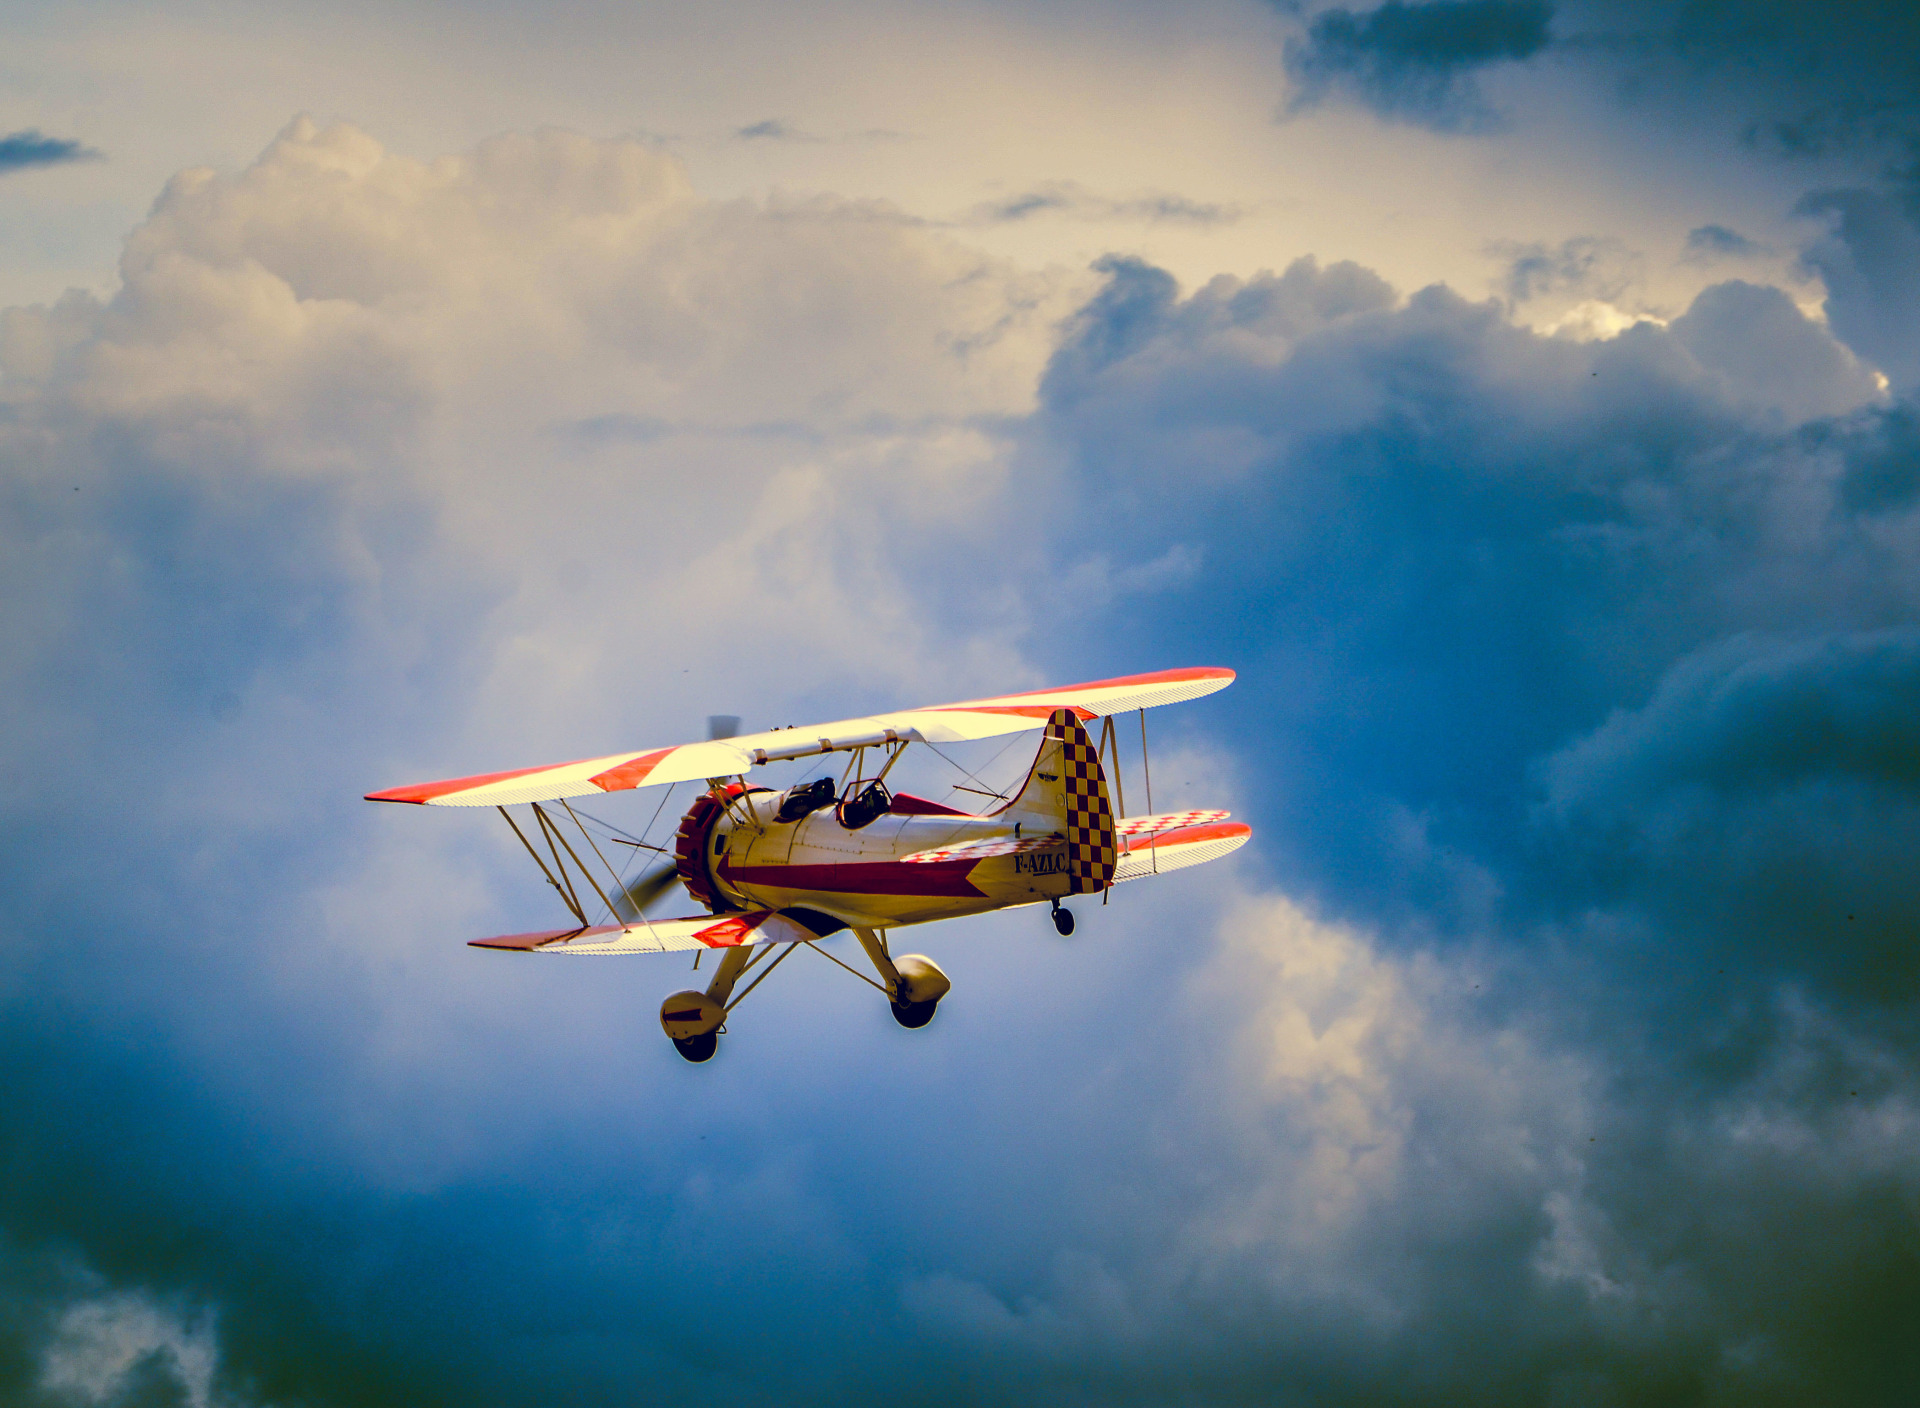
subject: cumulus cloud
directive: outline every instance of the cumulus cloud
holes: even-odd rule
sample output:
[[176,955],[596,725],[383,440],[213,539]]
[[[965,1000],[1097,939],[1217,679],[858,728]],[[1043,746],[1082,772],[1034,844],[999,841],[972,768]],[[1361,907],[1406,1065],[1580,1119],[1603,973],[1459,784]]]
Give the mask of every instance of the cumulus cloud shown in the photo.
[[[1157,270],[1121,265],[1050,368],[1040,432],[1081,467],[1088,501],[1127,506],[1089,525],[1144,555],[1175,540],[1208,543],[1207,571],[1192,607],[1225,644],[1239,618],[1209,602],[1258,601],[1255,634],[1286,705],[1261,725],[1283,755],[1323,761],[1290,770],[1289,831],[1330,856],[1357,845],[1377,856],[1357,871],[1378,895],[1396,842],[1383,811],[1333,842],[1373,777],[1393,777],[1412,816],[1443,804],[1463,822],[1504,776],[1520,785],[1527,755],[1552,748],[1692,649],[1729,632],[1825,618],[1871,625],[1907,608],[1913,578],[1875,521],[1832,515],[1844,463],[1893,434],[1897,412],[1827,424],[1877,400],[1872,378],[1781,295],[1734,284],[1711,290],[1668,329],[1646,324],[1592,343],[1541,338],[1438,289],[1399,303],[1352,271],[1298,266],[1272,282],[1218,280],[1185,298]],[[1315,317],[1274,319],[1280,291]]]
[[1920,311],[1920,225],[1890,196],[1879,192],[1858,189],[1820,193],[1803,199],[1800,212],[1827,221],[1828,233],[1810,242],[1803,257],[1818,272],[1827,289],[1826,313],[1837,334],[1857,352],[1875,364],[1904,392],[1920,388],[1920,355],[1912,331]]
[[[1872,1282],[1903,1303],[1917,1290],[1911,1261],[1844,1238],[1851,1209],[1904,1203],[1911,1169],[1876,1165],[1869,1129],[1905,1121],[1917,1066],[1899,1033],[1913,998],[1912,786],[1902,740],[1917,697],[1906,669],[1915,588],[1911,409],[1882,399],[1868,370],[1779,291],[1733,282],[1709,288],[1681,317],[1585,342],[1539,336],[1438,288],[1401,300],[1350,272],[1301,264],[1277,279],[1217,280],[1186,295],[1160,270],[1116,260],[1050,367],[1032,453],[1071,468],[1091,513],[1084,540],[1143,557],[1164,543],[1206,542],[1206,568],[1185,597],[1136,624],[1154,640],[1233,648],[1247,688],[1222,702],[1270,759],[1255,819],[1285,887],[1377,928],[1393,984],[1490,960],[1494,1010],[1530,991],[1521,1009],[1582,1040],[1545,1049],[1570,1064],[1543,1108],[1581,1111],[1571,1130],[1526,1117],[1526,1147],[1562,1155],[1468,1211],[1420,1214],[1418,1196],[1401,1191],[1356,1226],[1406,1216],[1487,1236],[1408,1263],[1405,1283],[1350,1247],[1395,1334],[1354,1358],[1379,1363],[1436,1333],[1454,1356],[1520,1333],[1571,1334],[1595,1355],[1583,1378],[1558,1351],[1498,1353],[1515,1376],[1479,1393],[1533,1402],[1560,1392],[1640,1396],[1677,1377],[1785,1402],[1835,1354],[1858,1356],[1849,1383],[1889,1383],[1906,1359],[1890,1340],[1818,1309],[1820,1297]],[[1432,1097],[1454,1139],[1465,1138],[1474,1081],[1499,1071],[1500,1040],[1482,1030],[1463,1044],[1466,1086]],[[1477,1323],[1419,1288],[1433,1266],[1487,1277]],[[1297,1152],[1263,1159],[1278,1218],[1314,1205]],[[1846,1173],[1814,1180],[1783,1155],[1821,1129],[1847,1140]],[[1758,1237],[1783,1250],[1781,1279],[1746,1288],[1744,1248]],[[1390,1123],[1353,1140],[1389,1165],[1406,1146]],[[1250,1042],[1289,1019],[1276,1012],[1234,1029]],[[1615,1082],[1664,1092],[1652,1104],[1614,1099]],[[1268,1301],[1260,1325],[1299,1323],[1302,1311]],[[1341,1193],[1361,1198],[1368,1180],[1339,1162]],[[1436,1181],[1500,1188],[1486,1169]],[[1662,1214],[1674,1198],[1721,1216]],[[1359,995],[1368,983],[1351,971],[1335,989]],[[1298,977],[1246,990],[1298,992]],[[1259,1264],[1300,1266],[1292,1249]]]
[[[4,507],[9,884],[4,899],[6,1225],[24,1246],[75,1246],[139,1294],[24,1277],[14,1297],[47,1333],[12,1344],[27,1389],[220,1399],[223,1373],[260,1401],[625,1401],[634,1389],[782,1402],[1169,1399],[1804,1400],[1809,1382],[1861,1399],[1912,1367],[1886,1309],[1914,1304],[1911,987],[1904,955],[1915,568],[1915,418],[1833,334],[1774,289],[1723,282],[1673,318],[1579,341],[1517,326],[1506,307],[1315,260],[1188,290],[1144,260],[1109,257],[1084,301],[878,206],[823,197],[712,201],[655,148],[544,131],[414,162],[353,128],[299,122],[243,172],[181,174],[128,241],[120,290],[0,316]],[[662,970],[583,976],[466,951],[457,940],[542,911],[505,838],[455,817],[359,804],[367,786],[686,737],[717,711],[761,724],[1186,659],[1233,664],[1237,688],[1155,724],[1155,799],[1231,804],[1260,834],[1235,866],[1123,889],[1066,945],[1021,911],[926,935],[958,989],[929,1033],[906,1033],[831,965],[798,958],[736,1019],[727,1060],[685,1068],[650,1028]],[[785,1307],[745,1337],[715,1304]]]
[[[498,1083],[550,1083],[479,1032],[496,1017],[526,1034],[582,1027],[543,1008],[539,976],[467,967],[459,942],[537,895],[499,881],[493,840],[395,826],[356,799],[368,788],[412,776],[572,753],[588,738],[673,740],[728,704],[796,718],[1042,680],[998,631],[1023,605],[994,581],[970,621],[970,532],[999,488],[997,424],[1029,407],[1060,297],[1054,288],[866,205],[822,198],[726,203],[697,196],[677,163],[645,144],[542,131],[427,163],[394,155],[358,129],[299,121],[240,173],[183,172],[128,241],[119,291],[0,315],[4,424],[9,815],[42,814],[37,840],[15,851],[5,928],[7,1001],[46,1013],[33,1048],[71,1053],[94,1022],[177,1031],[179,1064],[91,1046],[97,1088],[79,1144],[61,1108],[15,1103],[5,1137],[41,1167],[8,1204],[10,1225],[139,1264],[156,1284],[228,1288],[262,1231],[198,1218],[201,1200],[249,1205],[285,1234],[289,1184],[263,1171],[258,1193],[86,1172],[168,1164],[179,1140],[204,1138],[207,1159],[231,1161],[232,1118],[291,1141],[356,1182],[430,1188],[523,1137],[487,1127]],[[255,1364],[321,1363],[291,1267],[263,1273],[230,1323],[280,1347]],[[608,1036],[624,1048],[633,1010],[622,998],[573,1062],[605,1068]],[[289,1396],[346,1393],[324,1370],[288,1368]],[[195,1251],[156,1254],[132,1229],[155,1219]],[[555,434],[556,426],[658,426],[645,436]],[[66,1156],[111,1129],[124,1151]],[[76,883],[107,852],[111,886]],[[374,1329],[360,1350],[383,1363],[387,1331]]]
[[1293,86],[1288,107],[1295,113],[1323,102],[1331,92],[1346,90],[1382,116],[1446,132],[1483,131],[1500,122],[1481,95],[1472,75],[1491,66],[1530,59],[1548,46],[1553,9],[1543,0],[1433,0],[1412,4],[1391,0],[1363,13],[1334,7],[1314,15],[1304,37],[1287,41],[1286,68]]

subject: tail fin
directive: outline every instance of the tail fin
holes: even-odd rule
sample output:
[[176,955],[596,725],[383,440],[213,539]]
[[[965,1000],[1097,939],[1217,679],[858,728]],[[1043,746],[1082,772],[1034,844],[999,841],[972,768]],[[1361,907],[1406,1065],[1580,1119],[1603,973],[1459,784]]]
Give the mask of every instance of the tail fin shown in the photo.
[[1117,856],[1113,815],[1097,748],[1071,708],[1054,709],[1046,725],[1041,746],[1023,789],[999,815],[1005,821],[1018,824],[1036,834],[1056,831],[1066,839],[1070,893],[1099,893],[1112,885]]

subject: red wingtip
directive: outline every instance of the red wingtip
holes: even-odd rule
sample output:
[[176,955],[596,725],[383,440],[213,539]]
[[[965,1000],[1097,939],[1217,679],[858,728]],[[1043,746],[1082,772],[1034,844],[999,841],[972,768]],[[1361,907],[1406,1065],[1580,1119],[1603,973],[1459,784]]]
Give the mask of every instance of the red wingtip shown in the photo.
[[417,789],[409,788],[398,788],[385,791],[365,794],[363,800],[379,802],[397,802],[425,805],[426,797],[411,794]]
[[425,804],[445,795],[575,764],[564,763],[523,768],[404,786],[368,794],[365,800]]

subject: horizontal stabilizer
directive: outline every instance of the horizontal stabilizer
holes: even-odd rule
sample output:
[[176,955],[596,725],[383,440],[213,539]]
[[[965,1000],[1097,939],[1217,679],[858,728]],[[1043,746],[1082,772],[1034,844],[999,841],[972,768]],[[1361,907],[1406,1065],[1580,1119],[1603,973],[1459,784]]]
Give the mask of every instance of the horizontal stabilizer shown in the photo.
[[[958,860],[975,860],[1065,846],[1064,837],[1057,832],[1044,835],[1023,837],[1001,836],[956,843],[911,854],[902,858],[905,863],[926,864]],[[1170,833],[1197,826],[1228,821],[1231,813],[1224,810],[1191,810],[1178,813],[1129,817],[1116,823],[1114,829],[1124,855],[1129,846],[1140,847],[1152,842],[1159,844]]]
[[1065,848],[1065,838],[1056,832],[1040,836],[1027,836],[1017,839],[1011,836],[986,838],[944,846],[910,854],[901,858],[905,864],[930,864],[960,860],[980,860],[997,856],[1024,853],[1051,848],[1057,850]]
[[1149,831],[1143,834],[1122,837],[1123,850],[1114,875],[1114,883],[1185,868],[1223,857],[1245,844],[1251,834],[1251,828],[1242,822],[1212,821]]
[[1228,821],[1232,813],[1225,810],[1189,810],[1170,814],[1145,815],[1125,818],[1116,823],[1115,832],[1122,838],[1144,838],[1191,826]]

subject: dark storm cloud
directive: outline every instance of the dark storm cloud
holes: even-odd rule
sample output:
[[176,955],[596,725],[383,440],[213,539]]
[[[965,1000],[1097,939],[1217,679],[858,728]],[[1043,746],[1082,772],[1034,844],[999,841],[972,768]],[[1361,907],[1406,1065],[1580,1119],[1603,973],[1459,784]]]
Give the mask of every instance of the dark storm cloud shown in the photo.
[[1543,0],[1440,0],[1411,4],[1393,1],[1364,12],[1333,8],[1313,16],[1304,38],[1288,40],[1285,66],[1296,88],[1288,106],[1296,111],[1318,104],[1334,91],[1347,90],[1383,116],[1446,131],[1477,130],[1497,121],[1482,99],[1472,74],[1489,66],[1528,59],[1548,46],[1552,7]]
[[1920,631],[1904,628],[1784,639],[1739,635],[1712,644],[1674,664],[1643,708],[1624,710],[1541,765],[1549,815],[1590,860],[1658,908],[1666,932],[1716,937],[1725,956],[1797,967],[1842,983],[1856,997],[1908,999],[1920,993],[1920,951],[1911,938],[1920,922],[1920,892],[1909,862],[1920,838]]
[[[1920,886],[1908,861],[1920,840],[1920,541],[1913,411],[1881,402],[1852,358],[1777,291],[1734,282],[1710,288],[1668,329],[1646,323],[1604,343],[1541,338],[1439,288],[1395,306],[1357,270],[1296,265],[1279,278],[1219,279],[1184,298],[1161,270],[1116,260],[1050,370],[1035,452],[1071,465],[1087,538],[1140,561],[1178,540],[1207,543],[1206,569],[1157,616],[1124,621],[1160,648],[1210,651],[1240,667],[1243,689],[1222,700],[1270,763],[1254,820],[1289,889],[1417,945],[1441,932],[1512,955],[1523,1000],[1586,1032],[1635,1099],[1591,1136],[1588,1212],[1565,1225],[1592,1298],[1583,1310],[1523,1275],[1539,1203],[1490,1197],[1475,1210],[1486,1239],[1435,1262],[1486,1280],[1487,1321],[1456,1324],[1436,1302],[1407,1321],[1410,1336],[1450,1323],[1449,1353],[1513,1370],[1492,1397],[1535,1402],[1561,1391],[1573,1341],[1595,1396],[1793,1400],[1797,1384],[1833,1381],[1878,1402],[1915,1367],[1904,1337],[1873,1306],[1920,1305],[1910,1160],[1883,1161],[1876,1121],[1911,1126],[1920,1060],[1910,1033],[1920,1002]],[[1614,1338],[1609,1313],[1667,1275],[1690,1287],[1668,1333]],[[1819,1172],[1761,1150],[1826,1146]],[[1780,1258],[1764,1285],[1748,1281],[1756,1242]],[[1851,1235],[1861,1216],[1890,1219],[1890,1240]]]
[[[1220,280],[1182,300],[1160,270],[1118,262],[1049,372],[1045,423],[1096,476],[1084,489],[1102,528],[1141,542],[1207,541],[1209,583],[1188,626],[1219,630],[1221,647],[1252,609],[1284,754],[1300,759],[1279,806],[1317,884],[1362,897],[1370,914],[1394,888],[1439,883],[1444,866],[1398,839],[1394,815],[1425,819],[1464,857],[1491,846],[1509,902],[1555,904],[1550,874],[1529,885],[1528,765],[1596,725],[1609,710],[1641,701],[1681,658],[1739,631],[1879,628],[1898,621],[1920,592],[1920,569],[1876,517],[1848,512],[1869,482],[1903,505],[1904,412],[1867,410],[1838,423],[1818,418],[1875,395],[1863,371],[1779,292],[1734,282],[1710,289],[1669,329],[1644,324],[1607,343],[1543,340],[1437,288],[1394,310],[1361,271],[1297,265],[1280,279]],[[1209,600],[1243,603],[1218,615]]]
[[1735,5],[1679,0],[1600,0],[1562,6],[1556,20],[1557,53],[1602,75],[1628,108],[1667,116],[1694,129],[1688,140],[1738,148],[1789,162],[1859,161],[1883,171],[1905,160],[1920,114],[1920,23],[1910,5],[1884,0],[1815,7],[1777,0]]
[[27,168],[101,159],[102,154],[73,139],[47,137],[35,129],[25,129],[0,137],[0,175]]

